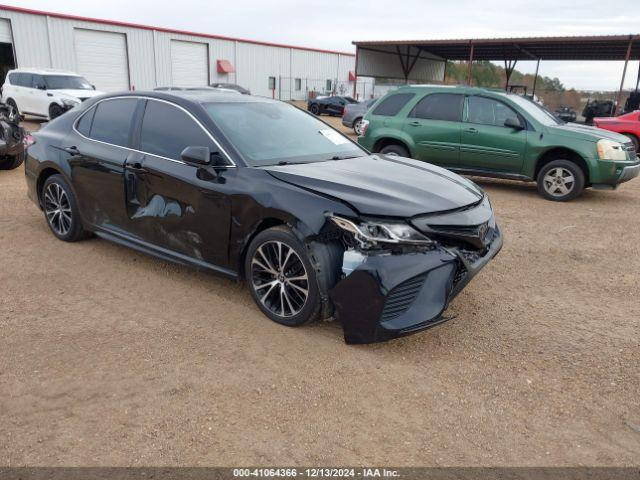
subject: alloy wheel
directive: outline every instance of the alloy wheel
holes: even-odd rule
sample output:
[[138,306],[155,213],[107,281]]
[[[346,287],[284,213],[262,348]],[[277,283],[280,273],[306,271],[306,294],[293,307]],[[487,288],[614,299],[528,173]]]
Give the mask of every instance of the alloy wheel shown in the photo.
[[284,242],[275,240],[263,243],[256,250],[251,261],[251,270],[252,286],[258,299],[264,307],[276,315],[282,317],[292,317],[298,314],[304,307],[309,296],[309,280],[304,264],[298,254]]
[[543,181],[545,189],[549,195],[556,197],[561,197],[570,193],[573,189],[575,185],[575,178],[571,171],[565,168],[557,167],[549,170],[545,175]]
[[60,236],[64,236],[70,231],[72,224],[72,212],[70,203],[66,193],[62,187],[57,183],[50,183],[47,187],[44,193],[44,208],[47,219],[52,229]]
[[356,121],[354,125],[354,130],[357,135],[360,136],[362,132],[362,120],[360,119]]

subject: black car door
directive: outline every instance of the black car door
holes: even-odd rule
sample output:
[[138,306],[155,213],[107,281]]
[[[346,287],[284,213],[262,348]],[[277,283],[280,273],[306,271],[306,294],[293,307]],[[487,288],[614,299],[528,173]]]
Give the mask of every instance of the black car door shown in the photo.
[[126,203],[128,230],[144,242],[168,251],[186,256],[190,259],[221,267],[228,265],[228,246],[230,223],[230,200],[228,193],[227,177],[223,171],[182,162],[180,153],[188,146],[208,147],[210,151],[223,153],[203,126],[186,110],[170,102],[148,98],[134,138],[135,151],[130,153],[125,163]]
[[71,172],[71,181],[77,197],[82,217],[88,223],[96,227],[111,230],[125,228],[128,222],[123,202],[124,196],[124,164],[129,152],[134,115],[140,100],[134,97],[121,97],[101,101],[82,115],[76,123],[73,130],[65,140],[61,154],[66,156]]

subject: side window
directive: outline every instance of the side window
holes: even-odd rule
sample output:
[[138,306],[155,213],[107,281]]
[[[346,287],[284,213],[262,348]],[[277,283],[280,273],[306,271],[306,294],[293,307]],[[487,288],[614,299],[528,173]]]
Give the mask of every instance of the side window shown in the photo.
[[34,74],[32,77],[32,82],[31,87],[34,88],[39,89],[43,89],[46,85],[43,76],[41,75]]
[[18,85],[17,80],[17,78],[19,74],[15,73],[12,73],[8,75],[9,83],[12,85]]
[[489,98],[474,96],[468,97],[468,107],[467,122],[472,123],[504,127],[505,120],[509,118],[518,118],[517,113],[512,109],[503,103]]
[[89,137],[92,123],[96,110],[96,108],[92,108],[92,109],[82,116],[79,122],[77,123],[76,127],[77,131],[86,137]]
[[21,75],[23,75],[21,79],[21,86],[32,88],[32,82],[33,74],[28,73],[24,73]]
[[[182,110],[166,103],[148,99],[142,123],[140,150],[163,157],[179,160],[182,152],[187,146],[205,146],[213,148],[210,138],[196,122]],[[171,119],[170,123],[166,119]]]
[[90,138],[112,144],[122,146],[128,146],[132,120],[138,99],[115,99],[103,101],[97,105],[90,131]]
[[414,118],[440,120],[456,122],[460,122],[462,117],[462,108],[464,100],[464,96],[459,94],[443,94],[437,93],[425,96],[414,108],[409,116]]
[[390,116],[394,116],[414,97],[414,93],[401,93],[392,95],[382,100],[372,113],[373,115]]

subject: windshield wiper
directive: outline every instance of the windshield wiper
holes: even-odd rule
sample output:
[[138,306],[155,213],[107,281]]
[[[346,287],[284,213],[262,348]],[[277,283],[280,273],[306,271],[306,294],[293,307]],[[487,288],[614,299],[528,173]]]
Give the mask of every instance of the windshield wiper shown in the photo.
[[361,155],[350,155],[341,156],[339,155],[335,155],[328,160],[336,160],[334,161],[340,160],[344,160],[348,159],[357,158],[361,157]]

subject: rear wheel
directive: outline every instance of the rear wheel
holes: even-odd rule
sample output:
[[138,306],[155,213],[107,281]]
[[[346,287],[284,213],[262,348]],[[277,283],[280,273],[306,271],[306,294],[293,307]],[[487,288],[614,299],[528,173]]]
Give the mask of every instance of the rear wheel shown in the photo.
[[570,160],[559,159],[546,164],[540,171],[537,178],[538,191],[544,197],[550,200],[557,201],[569,201],[579,196],[584,189],[585,179],[582,169],[576,164]]
[[7,105],[11,107],[19,114],[20,114],[20,112],[14,99],[10,98],[9,98],[6,103]]
[[638,155],[640,155],[640,143],[638,137],[632,134],[623,134],[630,139],[634,146],[635,150]]
[[49,119],[52,120],[58,117],[64,113],[64,109],[57,104],[52,104],[49,109]]
[[312,104],[310,108],[311,113],[315,115],[320,115],[320,109],[318,105],[316,104]]
[[288,326],[301,326],[318,318],[320,309],[320,294],[315,272],[309,260],[304,246],[289,229],[283,226],[278,226],[259,233],[250,244],[246,255],[245,268],[247,282],[255,302],[265,315],[275,322]]
[[19,167],[24,161],[26,155],[24,152],[14,156],[6,156],[0,158],[0,170],[11,170]]
[[358,118],[354,121],[353,125],[353,129],[356,135],[360,136],[362,131],[362,118]]
[[86,235],[83,229],[79,213],[77,202],[71,188],[65,179],[60,175],[52,175],[46,179],[43,187],[41,196],[42,204],[46,220],[49,227],[54,235],[61,240],[69,242],[73,242],[84,238]]
[[382,148],[379,153],[391,156],[397,156],[409,158],[410,155],[406,148],[400,145],[392,144],[393,145],[388,145]]

